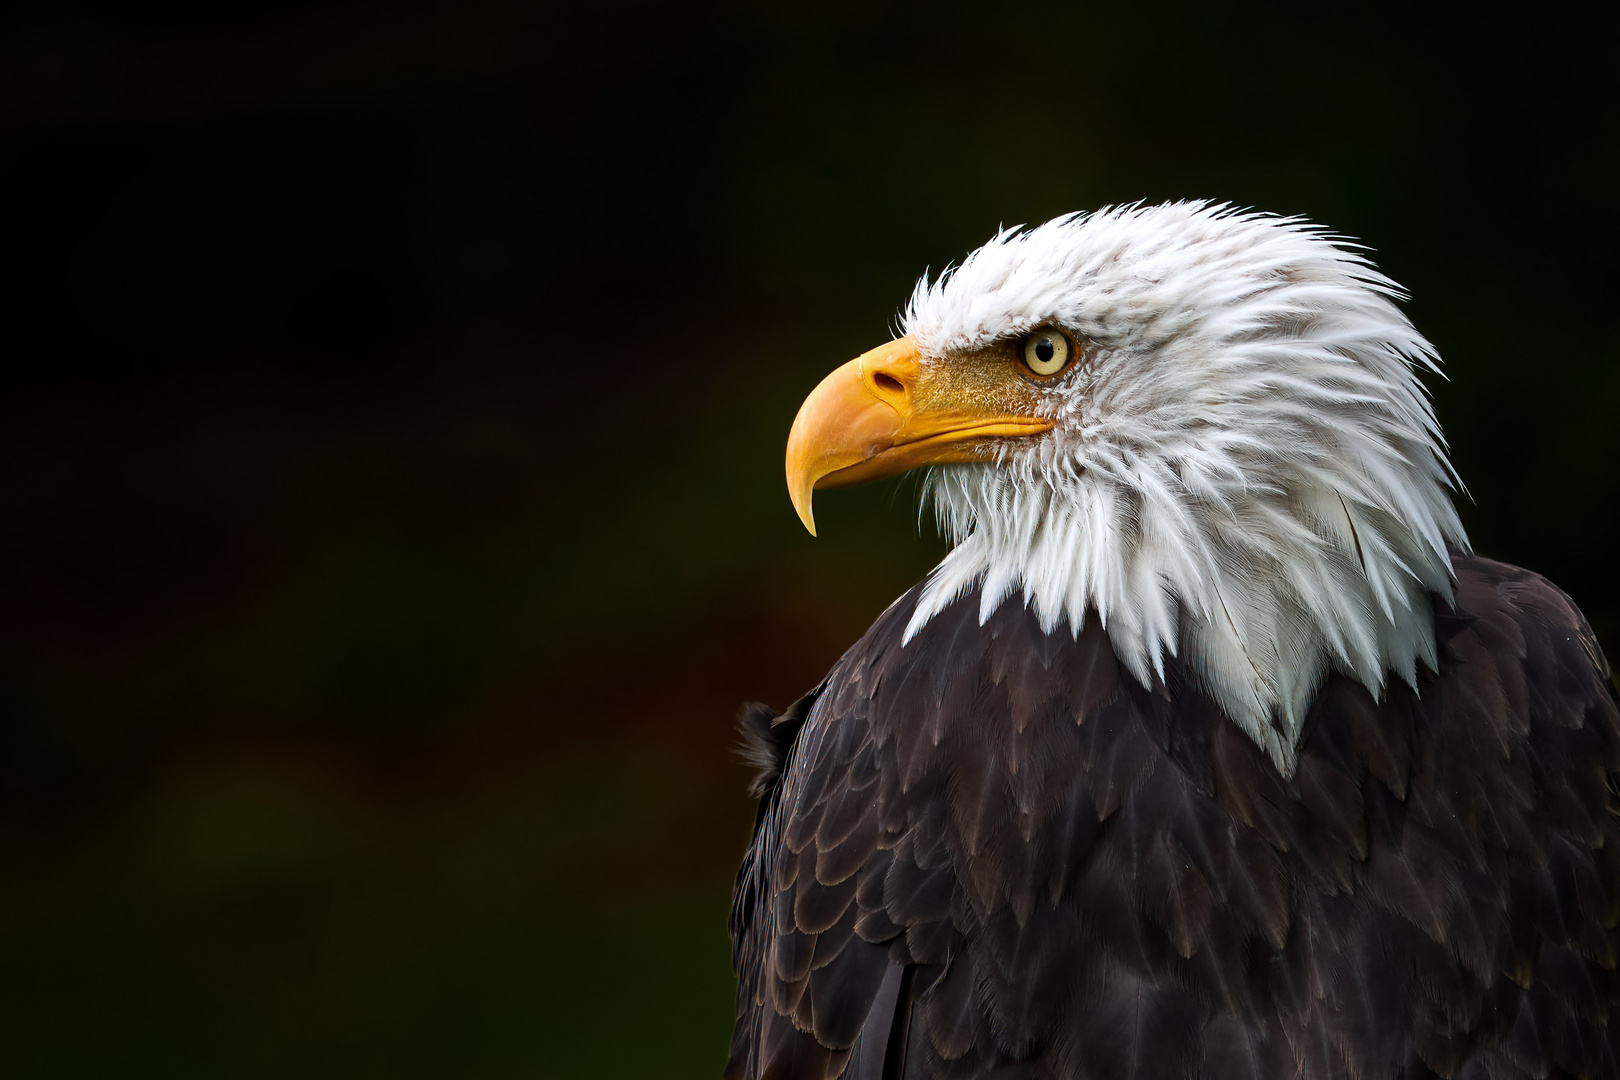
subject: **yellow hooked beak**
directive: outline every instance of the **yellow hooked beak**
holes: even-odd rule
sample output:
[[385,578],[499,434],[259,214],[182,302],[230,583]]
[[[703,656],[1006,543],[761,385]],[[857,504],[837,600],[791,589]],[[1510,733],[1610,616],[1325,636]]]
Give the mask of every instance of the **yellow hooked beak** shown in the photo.
[[909,335],[861,355],[830,373],[803,403],[792,426],[786,452],[786,478],[793,505],[810,534],[816,533],[812,510],[812,490],[854,485],[891,476],[923,465],[982,460],[992,439],[1039,434],[1054,427],[1051,420],[978,407],[948,381],[918,394],[925,373],[915,340]]

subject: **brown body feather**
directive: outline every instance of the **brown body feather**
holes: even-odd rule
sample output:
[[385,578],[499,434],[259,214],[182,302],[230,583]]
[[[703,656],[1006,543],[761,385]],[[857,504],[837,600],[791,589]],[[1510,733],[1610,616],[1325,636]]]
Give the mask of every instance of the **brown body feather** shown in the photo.
[[1032,613],[1007,602],[981,628],[977,594],[960,599],[901,647],[916,591],[887,611],[818,688],[779,717],[757,708],[744,717],[761,764],[759,820],[737,883],[731,924],[740,992],[728,1078],[1208,1078],[1614,1078],[1620,1057],[1620,835],[1612,777],[1620,770],[1620,717],[1605,665],[1581,614],[1558,589],[1527,571],[1459,555],[1455,604],[1435,617],[1442,669],[1375,701],[1361,685],[1334,675],[1317,694],[1291,780],[1172,664],[1161,687],[1142,687],[1123,669],[1094,620],[1079,637],[1042,634]]

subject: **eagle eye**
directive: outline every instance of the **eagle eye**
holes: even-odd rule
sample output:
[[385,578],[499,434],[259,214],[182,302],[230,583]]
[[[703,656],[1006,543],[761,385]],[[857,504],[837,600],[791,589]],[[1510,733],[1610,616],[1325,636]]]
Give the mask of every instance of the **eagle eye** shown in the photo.
[[1043,377],[1055,375],[1067,365],[1073,350],[1068,338],[1060,332],[1049,328],[1035,331],[1024,340],[1021,347],[1023,361],[1033,374]]

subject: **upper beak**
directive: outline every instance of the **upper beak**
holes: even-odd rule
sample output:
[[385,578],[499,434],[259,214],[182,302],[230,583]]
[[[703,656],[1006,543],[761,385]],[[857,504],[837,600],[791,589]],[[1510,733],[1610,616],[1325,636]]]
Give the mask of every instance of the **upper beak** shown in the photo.
[[791,500],[807,529],[815,536],[812,503],[813,489],[846,486],[876,480],[928,464],[982,460],[985,441],[997,437],[1032,435],[1052,429],[1052,420],[977,409],[972,402],[949,400],[949,393],[921,408],[917,403],[917,387],[924,370],[915,340],[909,335],[861,355],[830,373],[801,405],[787,444],[786,475]]

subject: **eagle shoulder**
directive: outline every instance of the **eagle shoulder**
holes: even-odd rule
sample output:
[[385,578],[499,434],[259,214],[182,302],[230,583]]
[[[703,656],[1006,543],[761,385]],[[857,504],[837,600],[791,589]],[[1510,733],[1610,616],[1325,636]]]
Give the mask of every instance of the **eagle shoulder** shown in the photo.
[[1574,603],[1538,575],[1459,554],[1454,602],[1436,607],[1439,668],[1376,699],[1358,682],[1332,675],[1312,703],[1294,776],[1288,777],[1205,696],[1184,666],[1168,664],[1162,685],[1141,686],[1119,662],[1099,624],[1045,634],[1032,613],[1007,603],[980,625],[978,596],[966,595],[903,644],[916,590],[887,611],[818,688],[783,714],[747,713],[762,768],[757,828],[738,879],[732,921],[739,981],[738,1020],[727,1077],[1086,1076],[1151,1077],[1616,1076],[1620,843],[1612,784],[1620,766],[1620,715],[1601,652]]

